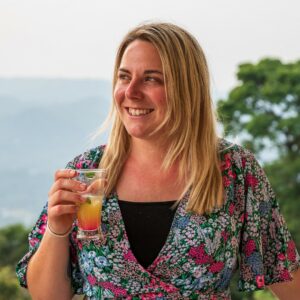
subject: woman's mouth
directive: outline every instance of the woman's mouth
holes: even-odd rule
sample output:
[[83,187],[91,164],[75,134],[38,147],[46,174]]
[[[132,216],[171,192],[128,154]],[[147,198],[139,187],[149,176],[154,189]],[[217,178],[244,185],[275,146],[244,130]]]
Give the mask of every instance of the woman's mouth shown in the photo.
[[130,108],[126,108],[127,112],[128,110],[129,115],[134,116],[139,116],[146,115],[152,112],[153,111],[155,110],[153,109],[142,109]]

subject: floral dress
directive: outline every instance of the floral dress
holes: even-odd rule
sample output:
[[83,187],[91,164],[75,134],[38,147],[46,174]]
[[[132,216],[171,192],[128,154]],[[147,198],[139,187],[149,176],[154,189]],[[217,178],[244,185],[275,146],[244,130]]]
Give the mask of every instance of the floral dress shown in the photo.
[[[296,270],[299,266],[300,259],[293,241],[281,214],[273,192],[263,170],[250,152],[237,145],[221,140],[220,145],[221,166],[224,189],[224,205],[210,214],[201,215],[185,211],[189,195],[185,195],[178,205],[171,228],[165,243],[154,262],[145,269],[138,262],[131,250],[118,202],[118,195],[114,192],[106,197],[103,205],[102,226],[104,241],[100,242],[94,241],[84,242],[76,239],[77,227],[76,220],[70,235],[71,283],[75,294],[85,294],[87,299],[154,299],[158,300],[169,299],[230,299],[229,283],[234,273],[239,270],[238,289],[245,291],[253,291],[274,283],[291,280],[291,272]],[[38,248],[45,231],[47,219],[47,204],[29,236],[29,251],[17,265],[17,275],[22,286],[26,287],[26,272],[29,260]],[[68,163],[67,168],[77,169],[98,167],[104,148],[100,146],[84,153]]]

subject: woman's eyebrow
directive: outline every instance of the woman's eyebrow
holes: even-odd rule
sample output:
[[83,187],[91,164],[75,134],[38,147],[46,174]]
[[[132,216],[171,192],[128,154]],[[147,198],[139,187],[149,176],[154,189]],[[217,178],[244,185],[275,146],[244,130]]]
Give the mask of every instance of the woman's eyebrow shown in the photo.
[[143,73],[146,74],[154,73],[158,74],[163,75],[163,73],[161,71],[157,70],[147,70]]
[[119,68],[119,70],[117,71],[128,73],[130,73],[129,70],[128,70],[124,68]]
[[[163,75],[163,73],[161,71],[153,69],[153,71],[151,68],[150,70],[146,70],[145,69],[144,74],[151,74],[155,73],[156,74]],[[129,73],[130,75],[130,71],[124,68],[119,68],[118,72],[119,71],[120,72]]]

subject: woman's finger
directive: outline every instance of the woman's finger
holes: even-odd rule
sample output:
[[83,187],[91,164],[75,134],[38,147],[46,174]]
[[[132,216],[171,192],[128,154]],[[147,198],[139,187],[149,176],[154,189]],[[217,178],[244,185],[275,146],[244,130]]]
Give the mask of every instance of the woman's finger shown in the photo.
[[86,201],[85,200],[80,194],[78,194],[73,192],[62,190],[57,190],[49,199],[49,206],[52,207],[59,204],[69,203],[80,204]]
[[78,210],[78,206],[73,204],[68,204],[70,205],[63,204],[65,205],[56,205],[51,208],[48,212],[50,217],[56,217],[68,214],[75,214]]
[[76,170],[70,169],[60,169],[56,171],[54,176],[54,180],[56,181],[61,178],[72,178],[76,176]]
[[76,192],[84,191],[86,188],[86,184],[80,182],[72,179],[60,178],[56,181],[55,181],[51,188],[49,192],[49,196],[50,196],[59,190],[68,190]]

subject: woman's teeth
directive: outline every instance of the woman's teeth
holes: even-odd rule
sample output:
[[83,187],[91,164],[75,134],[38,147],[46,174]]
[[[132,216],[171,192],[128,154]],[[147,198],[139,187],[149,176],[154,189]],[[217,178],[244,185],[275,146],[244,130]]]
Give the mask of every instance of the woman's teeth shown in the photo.
[[128,110],[129,114],[133,116],[137,116],[149,114],[152,110],[150,109],[137,109],[129,108]]

